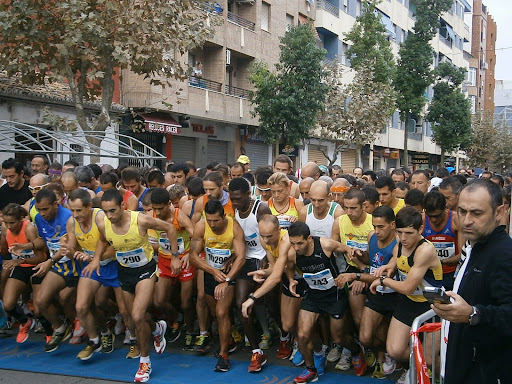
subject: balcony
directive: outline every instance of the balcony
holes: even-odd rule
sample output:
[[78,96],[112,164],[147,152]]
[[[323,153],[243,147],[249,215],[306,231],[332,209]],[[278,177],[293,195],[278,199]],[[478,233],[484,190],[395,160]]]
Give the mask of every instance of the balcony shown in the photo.
[[188,82],[189,86],[206,89],[217,92],[222,92],[222,83],[207,79],[203,78],[193,77],[195,76],[189,76],[189,78]]
[[240,88],[228,85],[225,85],[225,94],[233,96],[242,98],[247,99],[249,98],[249,91],[245,89]]
[[228,11],[228,16],[227,14],[228,21],[239,26],[247,29],[254,32],[255,30],[255,23],[245,19],[233,13]]
[[326,11],[336,17],[339,17],[339,8],[336,6],[325,0],[318,0],[316,4],[316,8],[318,9],[322,9]]

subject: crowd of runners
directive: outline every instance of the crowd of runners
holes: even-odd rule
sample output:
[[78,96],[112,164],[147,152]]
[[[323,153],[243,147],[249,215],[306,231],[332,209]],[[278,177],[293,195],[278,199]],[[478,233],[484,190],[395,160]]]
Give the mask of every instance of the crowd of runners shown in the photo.
[[[243,154],[234,165],[212,163],[198,170],[193,163],[169,163],[165,170],[91,164],[83,167],[72,161],[49,164],[45,156],[34,156],[29,170],[13,158],[2,162],[4,184],[0,189],[2,268],[0,290],[5,315],[0,314],[1,333],[8,334],[11,326],[18,343],[24,343],[32,330],[45,333],[44,351],[53,352],[68,338],[73,343],[87,342],[76,357],[86,361],[97,352],[111,353],[118,336],[128,345],[126,359],[140,359],[134,381],[148,382],[152,368],[150,358],[151,340],[156,353],[163,353],[167,343],[183,340],[183,350],[205,355],[214,352],[211,347],[219,345],[214,371],[227,372],[230,367],[228,354],[242,344],[253,354],[247,371],[260,372],[270,353],[306,369],[293,380],[297,383],[314,382],[324,373],[327,361],[335,363],[335,370],[353,370],[359,377],[369,371],[374,378],[383,379],[402,367],[405,371],[398,382],[406,382],[410,331],[414,319],[431,308],[423,294],[424,287],[452,288],[464,245],[457,214],[458,196],[465,184],[474,178],[470,170],[438,169],[435,174],[428,170],[395,169],[364,172],[360,167],[349,170],[308,163],[294,173],[291,158],[280,154],[271,165],[250,170],[250,159]],[[504,205],[510,206],[510,179],[487,172],[483,176],[504,188]],[[271,346],[275,333],[279,341]]]

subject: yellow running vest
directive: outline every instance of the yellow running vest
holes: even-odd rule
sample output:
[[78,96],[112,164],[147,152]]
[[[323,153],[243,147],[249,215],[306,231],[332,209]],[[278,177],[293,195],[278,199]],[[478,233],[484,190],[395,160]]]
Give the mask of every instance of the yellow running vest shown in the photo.
[[[366,214],[366,220],[359,226],[354,226],[347,214],[343,214],[338,218],[339,222],[340,240],[341,243],[354,248],[361,250],[361,252],[366,251],[368,246],[368,234],[374,230],[372,222],[372,217],[370,214]],[[346,263],[352,266],[356,267],[358,266],[345,255]]]
[[271,247],[267,245],[265,245],[265,249],[271,253],[274,257],[277,261],[277,259],[279,256],[279,247],[281,243],[281,241],[283,237],[287,232],[286,230],[282,229],[280,231],[280,235],[278,245],[274,249]]
[[205,227],[204,240],[206,259],[207,263],[214,268],[222,270],[226,263],[233,253],[233,240],[234,236],[233,231],[233,218],[229,216],[225,216],[228,220],[227,228],[223,234],[219,235],[215,234],[209,226],[207,221],[205,219]]

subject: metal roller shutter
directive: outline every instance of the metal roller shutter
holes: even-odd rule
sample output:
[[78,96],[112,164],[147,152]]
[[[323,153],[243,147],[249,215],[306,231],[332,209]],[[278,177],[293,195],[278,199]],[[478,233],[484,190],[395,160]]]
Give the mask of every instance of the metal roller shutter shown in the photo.
[[269,161],[268,161],[270,146],[263,142],[256,141],[252,141],[248,140],[244,145],[245,153],[250,159],[251,169],[254,170],[260,166],[264,166],[269,165]]
[[350,150],[342,152],[342,155],[341,166],[345,174],[346,173],[352,173],[353,170],[356,166],[356,154],[355,150]]
[[180,162],[191,161],[196,162],[196,138],[178,136],[172,135],[172,144],[171,148],[172,152],[171,155],[171,159],[176,162]]
[[318,164],[319,165],[325,165],[329,162],[328,161],[323,154],[318,148],[320,148],[325,152],[327,152],[327,147],[323,146],[313,145],[309,145],[308,148],[308,162],[314,162]]
[[207,152],[208,162],[215,161],[222,163],[227,163],[227,142],[218,140],[208,140],[208,145]]

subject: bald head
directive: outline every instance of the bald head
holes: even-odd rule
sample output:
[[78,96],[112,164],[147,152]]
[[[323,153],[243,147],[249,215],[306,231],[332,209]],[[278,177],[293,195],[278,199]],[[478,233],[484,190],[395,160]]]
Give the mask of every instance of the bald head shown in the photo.
[[324,196],[326,199],[330,192],[328,183],[322,180],[318,180],[314,182],[313,182],[310,189],[310,195],[311,197],[316,196]]
[[314,179],[314,180],[318,180],[321,174],[319,166],[315,163],[313,162],[309,162],[301,168],[301,177],[304,178],[310,177]]
[[43,185],[51,182],[51,181],[48,175],[42,173],[38,173],[30,178],[30,186],[34,187]]
[[299,185],[299,190],[303,200],[309,198],[310,189],[315,180],[313,178],[309,177],[305,178],[303,178]]
[[335,179],[332,185],[332,187],[346,187],[350,188],[351,186],[351,185],[347,179],[343,178],[339,178]]

